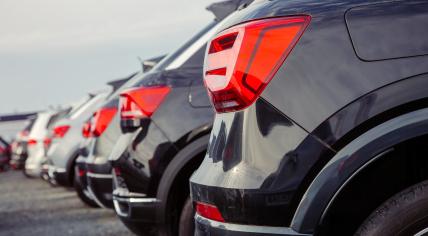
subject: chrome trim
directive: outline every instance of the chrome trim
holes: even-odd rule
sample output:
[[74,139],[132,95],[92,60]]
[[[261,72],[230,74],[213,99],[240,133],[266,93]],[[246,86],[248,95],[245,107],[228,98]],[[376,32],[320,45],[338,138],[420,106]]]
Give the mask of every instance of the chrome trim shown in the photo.
[[112,178],[112,175],[110,174],[101,174],[89,172],[87,172],[87,176],[89,177],[96,178],[103,178],[108,179]]
[[161,202],[158,199],[154,198],[129,198],[129,202],[132,203],[154,203]]
[[307,236],[311,236],[308,234],[301,234],[288,227],[279,227],[265,226],[245,225],[226,223],[214,221],[199,215],[200,214],[195,214],[195,222],[203,224],[203,223],[207,224],[208,222],[209,227],[218,228],[220,228],[229,231],[242,232],[247,233],[270,234],[286,235]]
[[426,228],[416,234],[413,236],[420,236],[427,235],[428,233],[428,228]]
[[63,168],[55,167],[57,168],[53,167],[55,172],[61,173],[65,173],[67,171],[65,170],[67,169]]
[[113,199],[119,201],[119,202],[136,203],[154,203],[159,202],[161,201],[155,198],[135,198],[129,197],[131,198],[125,197],[113,196]]
[[158,199],[154,198],[140,198],[124,197],[114,196],[113,194],[113,204],[116,212],[119,216],[123,217],[127,217],[129,216],[128,212],[123,212],[120,207],[119,204],[119,203],[123,203],[127,204],[129,211],[129,205],[135,203],[155,203],[160,202]]
[[128,213],[121,212],[123,211],[120,208],[118,201],[115,199],[113,199],[113,203],[116,214],[122,217],[128,217]]

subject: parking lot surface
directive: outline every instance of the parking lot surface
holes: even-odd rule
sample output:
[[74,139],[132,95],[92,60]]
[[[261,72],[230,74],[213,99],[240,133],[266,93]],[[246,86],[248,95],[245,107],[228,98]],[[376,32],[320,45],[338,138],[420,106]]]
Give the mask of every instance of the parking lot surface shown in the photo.
[[77,197],[74,191],[65,189],[61,187],[52,187],[47,183],[39,179],[28,179],[20,171],[8,171],[10,172],[0,173],[0,236],[8,236],[17,235],[21,236],[30,235],[34,236],[43,235],[122,235],[120,236],[133,235],[121,223],[112,210],[90,208],[83,204]]

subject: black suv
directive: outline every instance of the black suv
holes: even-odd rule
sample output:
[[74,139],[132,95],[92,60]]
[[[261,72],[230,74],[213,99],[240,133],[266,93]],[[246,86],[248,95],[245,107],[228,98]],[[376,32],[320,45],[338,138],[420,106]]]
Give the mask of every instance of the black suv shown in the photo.
[[214,34],[219,25],[220,20],[234,11],[242,4],[250,1],[234,0],[214,4],[207,8],[215,13],[217,18],[179,49],[168,56],[143,77],[139,85],[121,94],[120,109],[121,127],[124,134],[118,139],[110,157],[113,168],[113,200],[116,213],[125,224],[133,231],[140,234],[167,235],[194,235],[194,213],[189,195],[189,187],[188,182],[191,175],[198,167],[204,157],[214,116],[203,82],[202,70],[205,51],[208,39]]
[[191,178],[191,193],[196,209],[196,235],[353,235],[423,235],[428,229],[428,98],[428,2],[415,0],[388,1],[382,0],[278,1],[258,1],[231,16],[211,41],[206,53],[204,71],[206,87],[217,112],[215,117],[207,153],[200,167]]
[[148,71],[161,60],[165,56],[159,56],[154,58],[149,59],[142,61],[142,70],[127,77],[128,78],[113,81],[107,84],[113,87],[115,91],[93,115],[91,119],[87,121],[83,128],[82,133],[86,140],[82,142],[80,154],[76,161],[76,165],[74,186],[79,197],[89,206],[98,207],[96,206],[111,208],[113,207],[112,196],[112,168],[108,158],[112,150],[117,139],[121,134],[119,118],[117,111],[120,93],[133,86],[141,80],[144,75],[144,73]]

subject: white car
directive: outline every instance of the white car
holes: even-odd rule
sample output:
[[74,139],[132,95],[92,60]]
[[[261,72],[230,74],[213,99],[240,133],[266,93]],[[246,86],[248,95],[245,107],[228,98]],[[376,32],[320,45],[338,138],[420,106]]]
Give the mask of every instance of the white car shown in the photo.
[[32,126],[29,132],[27,142],[27,152],[28,156],[25,162],[24,173],[27,177],[39,177],[41,174],[42,164],[45,160],[45,156],[46,148],[49,142],[48,134],[49,130],[56,121],[64,116],[69,110],[55,111],[51,110],[38,113]]

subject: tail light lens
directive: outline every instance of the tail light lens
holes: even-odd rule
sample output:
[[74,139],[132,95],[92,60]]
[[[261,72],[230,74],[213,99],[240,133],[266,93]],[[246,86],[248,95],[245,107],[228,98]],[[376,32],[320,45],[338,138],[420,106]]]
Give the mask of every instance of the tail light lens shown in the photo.
[[70,127],[71,126],[65,125],[61,126],[58,126],[53,129],[53,137],[56,138],[61,138],[65,136],[68,131]]
[[220,212],[217,207],[213,205],[200,202],[196,202],[196,212],[203,217],[220,222],[225,222]]
[[79,168],[78,171],[78,176],[80,177],[84,177],[86,173],[86,171],[82,169]]
[[224,31],[219,34],[210,42],[205,59],[204,68],[204,81],[214,106],[217,112],[226,112],[240,110],[246,108],[255,101],[283,63],[303,33],[310,21],[310,16],[297,16],[293,17],[286,17],[257,20],[235,26]]
[[117,176],[121,176],[121,169],[118,167],[114,167],[113,170],[115,175]]
[[46,137],[45,137],[43,141],[44,145],[45,149],[46,148],[50,145],[52,140],[50,139],[52,138]]
[[85,122],[84,126],[83,124],[82,133],[83,137],[87,138],[91,137],[91,122],[90,120],[86,122]]
[[29,139],[27,142],[27,145],[32,146],[32,145],[36,145],[37,144],[37,140],[33,139]]
[[120,103],[120,115],[122,121],[131,120],[138,120],[151,117],[152,115],[157,109],[170,91],[170,87],[166,86],[158,86],[156,87],[142,87],[129,90],[121,94]]
[[117,111],[117,108],[113,107],[109,107],[107,108],[102,108],[95,112],[92,119],[92,123],[91,126],[93,126],[92,131],[92,135],[95,137],[99,137],[105,130],[108,126],[115,115]]

